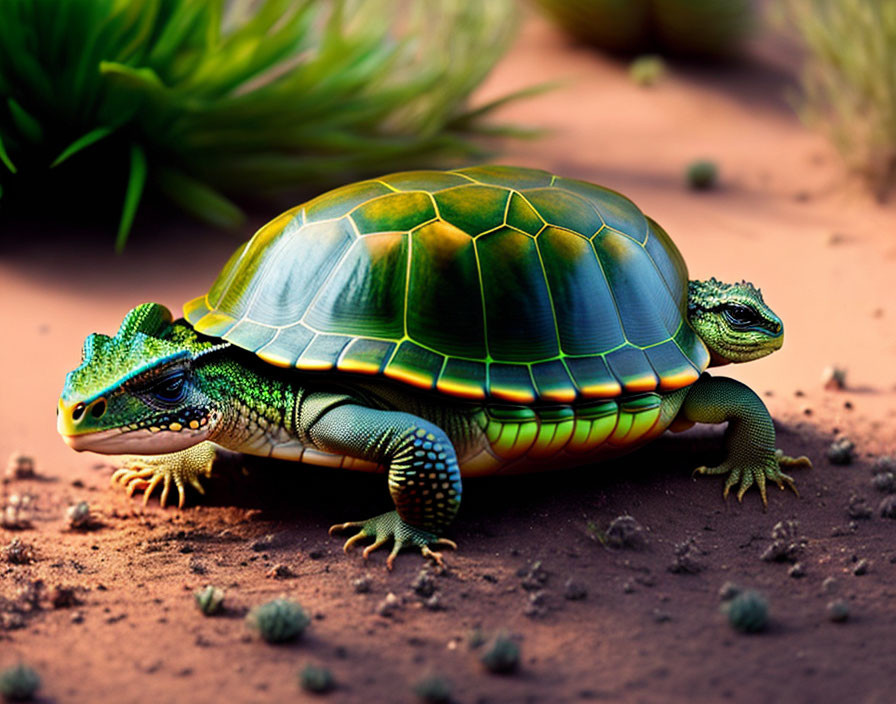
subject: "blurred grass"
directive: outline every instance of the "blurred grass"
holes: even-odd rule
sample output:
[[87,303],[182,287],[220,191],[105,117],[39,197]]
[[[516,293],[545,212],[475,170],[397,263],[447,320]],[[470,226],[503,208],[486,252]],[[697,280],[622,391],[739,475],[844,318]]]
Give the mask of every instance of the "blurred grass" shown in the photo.
[[896,0],[787,0],[780,9],[805,43],[807,56],[802,78],[804,93],[801,106],[806,121],[827,131],[848,165],[868,181],[878,198],[882,200],[891,192],[896,182]]
[[507,48],[516,28],[514,0],[470,2],[463,0],[142,0],[0,0],[0,208],[85,207],[120,211],[117,246],[123,246],[145,191],[160,195],[202,220],[224,226],[239,224],[245,199],[287,193],[310,183],[317,189],[360,176],[480,155],[483,147],[477,136],[523,135],[526,131],[485,121],[496,107],[531,90],[471,108],[469,97]]
[[706,58],[722,58],[736,53],[743,41],[754,28],[754,14],[751,0],[536,0],[536,4],[557,24],[572,36],[606,51],[631,55],[643,52],[656,52],[672,55]]

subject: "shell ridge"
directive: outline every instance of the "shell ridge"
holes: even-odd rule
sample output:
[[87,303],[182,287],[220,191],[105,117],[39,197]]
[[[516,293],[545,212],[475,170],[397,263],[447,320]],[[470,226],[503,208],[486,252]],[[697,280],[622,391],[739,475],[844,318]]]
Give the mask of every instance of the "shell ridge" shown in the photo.
[[308,304],[305,311],[299,321],[315,332],[324,335],[324,331],[319,330],[314,326],[310,324],[306,321],[307,316],[326,289],[330,281],[341,266],[342,266],[348,255],[358,244],[362,238],[357,236],[350,246],[346,248],[336,263],[331,268],[329,272],[317,291]]

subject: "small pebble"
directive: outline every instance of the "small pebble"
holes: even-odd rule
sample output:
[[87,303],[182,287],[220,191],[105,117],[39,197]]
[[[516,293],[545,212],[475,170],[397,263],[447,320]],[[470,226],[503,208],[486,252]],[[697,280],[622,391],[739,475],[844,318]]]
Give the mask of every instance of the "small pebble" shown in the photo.
[[858,561],[855,565],[853,569],[853,574],[857,576],[861,576],[867,574],[870,564],[868,560],[863,558]]
[[356,593],[367,593],[370,591],[372,584],[372,578],[368,575],[363,575],[351,581],[353,588]]
[[287,579],[296,577],[296,574],[288,565],[277,563],[268,570],[266,574],[266,578],[281,579]]
[[847,621],[850,614],[849,607],[846,601],[840,599],[831,601],[827,605],[827,614],[829,619],[833,622],[841,623]]
[[5,473],[6,479],[15,480],[31,479],[35,477],[35,468],[33,458],[20,452],[13,452],[9,457]]
[[871,480],[871,486],[876,490],[882,493],[891,494],[896,493],[896,474],[890,471],[885,471],[874,474]]
[[629,515],[621,515],[613,520],[606,531],[606,543],[609,547],[620,549],[626,548],[634,550],[642,550],[646,548],[648,543],[646,531],[636,519]]
[[419,596],[427,598],[433,595],[436,589],[436,583],[434,578],[430,572],[426,570],[421,570],[411,584],[411,589]]
[[0,551],[7,562],[20,565],[29,564],[35,560],[35,552],[32,545],[15,537],[9,544],[3,547]]
[[896,519],[896,494],[891,494],[883,499],[880,504],[878,510],[881,516],[885,518]]
[[846,387],[847,369],[833,365],[830,365],[823,370],[821,377],[821,382],[824,389],[831,391],[843,391]]
[[833,576],[829,576],[823,580],[822,585],[822,589],[824,593],[829,594],[833,594],[838,590],[839,586],[837,579]]
[[92,521],[89,504],[85,501],[80,501],[67,508],[66,515],[70,528],[74,530],[85,530],[91,527]]
[[733,582],[727,580],[720,588],[718,594],[720,601],[728,601],[732,599],[742,592],[742,588]]
[[383,600],[376,607],[375,612],[379,615],[385,617],[391,617],[402,605],[402,600],[390,591]]
[[587,589],[584,584],[569,578],[564,584],[564,598],[568,600],[575,601],[586,599],[588,594]]
[[872,508],[868,503],[866,497],[854,494],[850,498],[847,508],[847,512],[850,518],[858,520],[866,520],[871,518],[874,512]]
[[533,591],[541,589],[547,582],[549,578],[549,573],[544,569],[541,561],[533,561],[527,569],[519,570],[518,575],[522,578],[521,585],[526,591]]
[[831,464],[844,466],[852,464],[854,457],[855,445],[850,439],[843,437],[833,442],[829,447],[827,451],[827,457]]
[[788,571],[788,575],[793,578],[799,578],[804,577],[806,573],[802,563],[796,562]]

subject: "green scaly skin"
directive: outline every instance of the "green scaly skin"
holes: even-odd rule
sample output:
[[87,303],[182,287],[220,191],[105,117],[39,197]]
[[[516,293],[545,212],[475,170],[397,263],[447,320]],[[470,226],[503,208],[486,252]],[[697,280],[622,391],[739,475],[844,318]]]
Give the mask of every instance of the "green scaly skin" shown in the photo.
[[[156,304],[143,304],[129,313],[115,337],[91,335],[85,343],[82,365],[68,375],[59,406],[58,430],[73,448],[113,454],[134,453],[112,477],[130,492],[144,491],[144,501],[161,485],[163,506],[173,483],[182,506],[187,484],[202,492],[200,478],[209,476],[216,446],[239,452],[301,460],[317,464],[386,470],[395,510],[365,521],[338,524],[330,530],[357,530],[345,544],[346,550],[364,538],[373,538],[364,555],[393,540],[388,567],[403,547],[415,547],[440,563],[441,555],[430,548],[455,545],[441,536],[460,508],[461,474],[458,456],[483,430],[473,427],[475,412],[437,401],[409,403],[363,388],[344,387],[345,377],[278,369],[227,343],[199,336],[184,322],[172,322],[170,312]],[[701,474],[728,474],[723,494],[738,485],[738,500],[755,482],[765,505],[767,480],[795,489],[793,481],[781,467],[810,465],[806,458],[793,459],[776,450],[773,423],[763,403],[750,389],[736,381],[704,374],[693,386],[664,397],[663,426],[677,430],[697,422],[727,423],[727,460],[717,467],[695,469]],[[781,347],[784,327],[751,284],[723,284],[713,280],[690,283],[688,312],[691,325],[709,347],[714,365],[757,359]]]

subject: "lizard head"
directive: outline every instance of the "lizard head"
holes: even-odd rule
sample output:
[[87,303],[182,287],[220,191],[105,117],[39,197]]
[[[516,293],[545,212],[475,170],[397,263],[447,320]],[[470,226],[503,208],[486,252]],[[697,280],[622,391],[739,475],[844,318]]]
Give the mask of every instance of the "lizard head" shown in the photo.
[[77,450],[87,450],[107,454],[139,453],[160,454],[182,450],[208,439],[221,414],[201,383],[201,360],[211,352],[227,345],[203,340],[188,326],[172,320],[170,310],[158,304],[148,303],[136,307],[127,314],[115,337],[92,333],[84,342],[81,364],[67,375],[57,409],[57,429],[68,445]]
[[782,320],[765,304],[760,290],[746,281],[728,285],[713,278],[706,281],[689,281],[688,317],[692,326],[710,350],[712,367],[733,362],[745,362],[763,357],[782,347],[784,334]]

